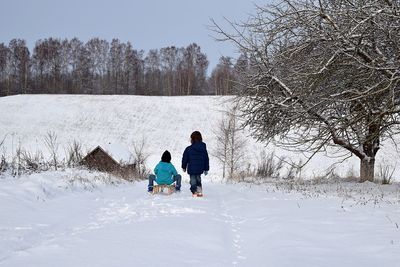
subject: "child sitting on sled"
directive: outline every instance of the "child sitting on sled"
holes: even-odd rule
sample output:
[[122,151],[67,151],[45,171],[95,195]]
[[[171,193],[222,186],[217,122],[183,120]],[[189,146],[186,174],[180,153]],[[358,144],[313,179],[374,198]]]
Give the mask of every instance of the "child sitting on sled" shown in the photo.
[[154,181],[159,185],[170,185],[176,182],[175,186],[175,190],[179,193],[181,186],[181,175],[178,174],[175,168],[171,162],[171,156],[170,152],[166,150],[162,155],[161,160],[156,166],[154,170],[154,174],[150,174],[148,177],[149,183],[148,188],[148,192],[153,192],[154,182]]

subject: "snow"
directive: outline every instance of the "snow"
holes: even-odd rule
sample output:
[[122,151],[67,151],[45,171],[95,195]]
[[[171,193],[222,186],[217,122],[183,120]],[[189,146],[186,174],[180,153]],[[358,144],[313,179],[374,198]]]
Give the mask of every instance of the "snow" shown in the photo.
[[[23,148],[33,153],[39,150],[43,152],[45,156],[49,154],[44,145],[44,138],[48,132],[54,132],[60,145],[58,153],[61,159],[65,157],[65,148],[75,140],[83,144],[84,152],[88,152],[99,145],[118,144],[119,148],[111,150],[124,160],[130,159],[126,150],[133,152],[134,143],[138,146],[144,141],[145,151],[149,156],[147,163],[149,169],[153,169],[160,159],[163,152],[168,149],[172,155],[172,163],[179,169],[181,156],[186,146],[190,144],[189,139],[190,133],[196,130],[200,130],[207,145],[211,159],[211,174],[221,177],[221,167],[213,155],[213,150],[216,146],[216,139],[215,130],[224,113],[228,109],[230,97],[203,96],[154,97],[148,96],[101,96],[79,95],[20,95],[0,98],[0,140],[6,137],[4,146],[5,154],[11,157],[19,144]],[[269,152],[274,152],[278,156],[283,156],[289,162],[306,161],[304,155],[286,151],[270,144],[266,147],[258,143],[246,131],[247,139],[247,150],[246,161],[255,166],[261,150],[265,149]],[[301,172],[304,177],[324,176],[330,169],[331,165],[338,162],[338,158],[331,158],[332,154],[317,154]],[[380,164],[389,165],[394,169],[400,159],[400,155],[391,142],[382,142],[380,150],[377,155],[376,165],[378,170]],[[343,176],[353,173],[357,175],[359,167],[359,161],[355,156],[335,165],[335,172]],[[400,171],[398,167],[393,178],[400,180]]]
[[133,151],[133,144],[140,146],[141,142],[145,142],[145,150],[149,155],[148,164],[151,170],[159,162],[163,152],[167,150],[171,152],[173,164],[179,168],[182,153],[186,146],[190,144],[189,139],[191,133],[195,130],[200,130],[208,146],[212,149],[214,141],[213,127],[221,118],[223,114],[219,111],[225,110],[224,98],[214,97],[154,97],[132,96],[41,95],[0,97],[0,126],[0,138],[6,135],[5,146],[7,155],[14,154],[19,142],[23,148],[32,151],[41,150],[44,154],[48,153],[43,142],[44,136],[50,131],[55,132],[60,145],[59,158],[65,157],[63,148],[75,140],[81,142],[86,153],[99,145],[110,144],[119,144]]
[[[100,145],[118,160],[130,160],[133,144],[140,145],[143,139],[149,156],[148,166],[151,170],[167,148],[172,154],[172,162],[179,171],[181,153],[189,143],[190,133],[195,130],[201,131],[210,153],[211,167],[210,174],[203,179],[204,198],[191,198],[187,174],[183,174],[182,192],[168,196],[146,194],[146,182],[127,183],[106,174],[80,169],[70,169],[12,176],[7,172],[0,174],[0,266],[58,266],[273,266],[277,267],[294,266],[304,267],[315,266],[374,266],[397,267],[400,261],[400,188],[398,183],[386,185],[350,183],[336,180],[319,184],[300,181],[271,182],[262,185],[248,184],[229,184],[221,182],[221,169],[211,152],[216,143],[213,130],[222,116],[221,112],[230,105],[225,102],[230,98],[212,97],[151,97],[129,96],[61,96],[36,95],[0,98],[0,140],[6,136],[3,154],[11,158],[18,145],[32,152],[41,150],[47,157],[42,138],[50,131],[55,132],[60,145],[59,156],[63,157],[64,148],[74,140],[79,140],[88,151]],[[335,161],[322,154],[315,157],[301,173],[305,176],[319,176]],[[400,155],[389,143],[385,143],[379,153],[378,163],[396,164]],[[248,161],[253,164],[262,146],[248,137]],[[359,162],[353,158],[337,165],[337,172],[345,173],[358,168]],[[268,151],[273,151],[297,162],[301,155],[268,146]]]
[[[0,179],[0,218],[0,266],[277,266],[380,266],[391,267],[397,266],[400,259],[400,208],[399,187],[377,188],[375,184],[351,184],[351,188],[362,186],[361,190],[378,190],[369,196],[374,199],[381,188],[385,196],[378,201],[364,200],[365,195],[352,194],[353,198],[341,196],[335,185],[328,185],[320,196],[312,196],[316,190],[298,192],[279,189],[274,185],[257,186],[242,184],[204,183],[205,198],[192,198],[186,180],[182,193],[167,196],[146,194],[146,182],[125,183],[115,186],[99,183],[88,193],[77,183],[68,190],[61,190],[53,184],[45,182],[52,178],[60,184],[66,185],[62,178],[62,171],[30,177]],[[343,188],[343,193],[350,193]]]
[[121,144],[115,143],[110,143],[108,144],[99,146],[103,149],[115,160],[120,163],[125,164],[130,164],[134,163],[134,155],[129,150],[127,147]]

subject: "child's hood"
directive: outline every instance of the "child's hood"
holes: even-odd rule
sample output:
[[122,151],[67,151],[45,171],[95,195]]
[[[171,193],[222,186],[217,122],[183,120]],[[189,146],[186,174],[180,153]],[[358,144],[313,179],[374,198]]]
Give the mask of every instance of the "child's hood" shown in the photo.
[[201,152],[206,151],[206,145],[205,143],[200,141],[201,142],[196,142],[192,144],[192,148],[196,150]]

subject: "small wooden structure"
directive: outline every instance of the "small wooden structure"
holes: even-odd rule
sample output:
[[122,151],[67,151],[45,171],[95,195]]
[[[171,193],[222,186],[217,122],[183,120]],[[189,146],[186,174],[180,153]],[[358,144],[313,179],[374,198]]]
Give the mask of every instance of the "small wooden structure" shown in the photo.
[[86,166],[90,169],[96,169],[101,171],[112,172],[116,170],[120,169],[121,165],[110,155],[102,148],[98,146],[90,152],[82,159],[81,163]]
[[110,146],[104,149],[99,145],[91,151],[82,159],[81,164],[88,167],[90,169],[94,169],[105,172],[116,173],[124,175],[128,175],[134,172],[135,168],[135,164],[131,161],[132,156],[129,156],[130,152],[125,152],[124,159],[117,154],[120,154],[121,148],[116,149]]

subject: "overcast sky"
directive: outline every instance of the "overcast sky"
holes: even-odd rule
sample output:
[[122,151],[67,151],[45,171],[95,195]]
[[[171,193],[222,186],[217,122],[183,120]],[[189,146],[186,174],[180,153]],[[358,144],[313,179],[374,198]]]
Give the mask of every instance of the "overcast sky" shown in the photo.
[[224,16],[232,20],[245,20],[249,13],[254,13],[254,4],[266,3],[260,0],[144,0],[140,1],[136,0],[34,0],[0,0],[0,42],[8,43],[13,38],[25,39],[31,50],[36,40],[50,37],[63,38],[79,37],[83,42],[95,36],[109,40],[117,38],[124,42],[130,41],[135,48],[147,51],[153,48],[159,48],[174,45],[180,47],[196,42],[208,56],[211,68],[216,65],[220,55],[235,56],[235,49],[231,44],[217,42],[210,37],[211,33],[207,28],[212,17],[222,24]]

